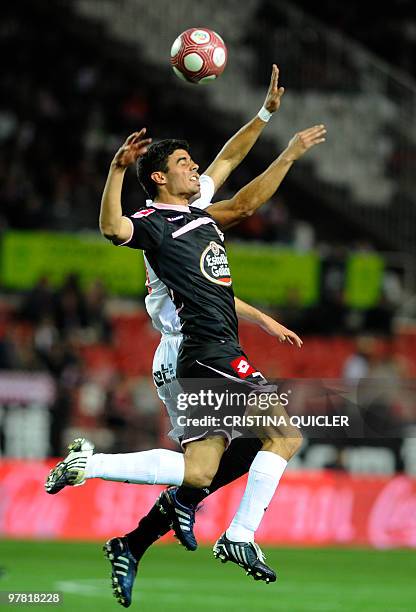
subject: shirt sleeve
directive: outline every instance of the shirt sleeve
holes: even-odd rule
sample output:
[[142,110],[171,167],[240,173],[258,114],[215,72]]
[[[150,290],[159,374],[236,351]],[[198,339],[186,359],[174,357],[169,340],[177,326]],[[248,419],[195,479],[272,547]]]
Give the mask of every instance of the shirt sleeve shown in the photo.
[[163,217],[157,213],[156,209],[150,208],[143,208],[127,218],[131,225],[131,234],[128,240],[117,246],[126,246],[135,249],[148,250],[157,249],[163,241],[165,227],[165,223]]
[[209,176],[204,174],[200,176],[200,195],[190,206],[203,210],[211,205],[213,196],[214,196],[215,186],[213,179]]

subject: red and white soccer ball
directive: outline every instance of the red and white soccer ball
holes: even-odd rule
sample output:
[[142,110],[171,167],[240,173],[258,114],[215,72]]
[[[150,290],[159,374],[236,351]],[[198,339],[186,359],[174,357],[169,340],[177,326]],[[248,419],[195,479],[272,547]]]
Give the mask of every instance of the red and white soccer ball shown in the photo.
[[185,31],[177,37],[172,46],[171,51],[171,63],[174,73],[180,78],[194,84],[203,83],[207,83],[216,79],[223,71],[226,65],[227,59],[227,49],[223,40],[216,32],[206,28],[192,28]]

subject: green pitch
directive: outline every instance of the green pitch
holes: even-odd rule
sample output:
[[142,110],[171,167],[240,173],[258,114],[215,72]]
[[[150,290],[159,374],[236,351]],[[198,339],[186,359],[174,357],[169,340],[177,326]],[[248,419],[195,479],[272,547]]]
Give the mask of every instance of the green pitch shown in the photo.
[[[387,551],[328,549],[265,549],[267,560],[278,572],[278,582],[270,585],[255,582],[244,575],[242,569],[230,563],[223,565],[213,558],[209,548],[202,548],[194,553],[186,552],[177,545],[160,545],[154,547],[143,560],[136,582],[133,603],[130,609],[145,612],[211,612],[218,610],[229,612],[277,611],[288,612],[336,612],[341,611],[408,612],[416,610],[416,552],[407,550]],[[112,611],[124,609],[112,598],[109,576],[110,564],[104,558],[99,543],[3,541],[0,545],[0,591],[61,591],[65,602],[59,606],[38,605],[14,606],[16,608],[78,612]],[[13,608],[0,606],[5,610]]]

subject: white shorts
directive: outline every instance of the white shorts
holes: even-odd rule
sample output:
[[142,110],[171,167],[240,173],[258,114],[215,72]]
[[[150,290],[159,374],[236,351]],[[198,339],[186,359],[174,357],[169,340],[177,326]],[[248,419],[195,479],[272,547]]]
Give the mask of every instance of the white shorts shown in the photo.
[[179,442],[179,438],[183,435],[183,429],[177,425],[177,419],[178,413],[176,400],[180,387],[176,379],[176,367],[179,348],[182,341],[182,334],[171,334],[163,336],[155,352],[152,369],[154,382],[160,399],[165,405],[173,428],[168,435],[174,441]]

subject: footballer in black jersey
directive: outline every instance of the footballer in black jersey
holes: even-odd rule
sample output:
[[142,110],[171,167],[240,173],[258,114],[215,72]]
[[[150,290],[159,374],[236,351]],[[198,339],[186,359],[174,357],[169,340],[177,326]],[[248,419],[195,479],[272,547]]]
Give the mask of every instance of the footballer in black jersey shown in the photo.
[[[238,326],[232,282],[223,235],[216,222],[208,212],[189,206],[176,206],[171,210],[168,205],[155,203],[141,209],[128,218],[131,224],[131,236],[122,244],[132,248],[145,250],[147,259],[157,276],[169,289],[182,323],[183,340],[177,359],[177,376],[181,383],[183,392],[189,394],[204,390],[218,393],[231,392],[233,388],[238,392],[241,383],[248,385],[250,392],[263,392],[266,380],[250,363],[239,345]],[[232,438],[233,420],[224,420],[225,411],[216,411],[216,418],[208,422],[203,418],[207,413],[207,406],[188,408],[182,445],[214,435],[224,437],[228,445]],[[242,403],[232,409],[233,416],[242,416],[246,406]]]
[[[224,357],[231,358],[227,364],[233,371],[233,378],[245,383],[256,374],[238,345],[238,333],[230,273],[220,228],[225,228],[252,214],[273,195],[295,160],[316,144],[324,141],[325,127],[320,125],[296,134],[282,154],[262,174],[247,185],[230,200],[210,206],[209,212],[193,211],[190,204],[199,191],[198,167],[192,159],[186,141],[165,140],[149,147],[151,139],[145,139],[145,130],[132,134],[116,154],[112,162],[103,194],[100,215],[100,231],[115,244],[143,249],[153,270],[172,293],[182,324],[184,339],[178,362],[178,376],[200,376],[193,368],[202,364],[214,368]],[[255,484],[262,492],[250,497],[256,500],[256,517],[247,528],[246,520],[236,519],[215,546],[215,556],[238,563],[248,555],[243,567],[257,579],[272,580],[274,573],[264,565],[260,549],[250,539],[260,521],[288,460],[297,452],[302,441],[298,431],[288,435],[275,431],[273,436],[260,437],[262,445],[253,462],[254,475],[259,466],[263,478],[269,479],[271,485]],[[227,445],[228,432],[208,433],[187,439],[183,464],[175,457],[169,458],[157,452],[154,461],[159,467],[146,468],[146,474],[135,472],[135,478],[145,478],[156,469],[153,482],[157,482],[160,466],[173,474],[164,482],[174,484],[179,477],[181,484],[199,488],[210,487]],[[153,203],[141,208],[129,218],[122,215],[121,196],[125,169],[136,161],[139,181]],[[224,155],[219,169],[212,164],[205,172],[213,179],[217,190],[233,168]],[[194,548],[192,511],[188,508],[187,534],[178,524],[179,538]],[[242,155],[233,162],[235,168],[255,141],[251,135],[242,148]],[[258,135],[258,121],[264,121],[260,112],[250,125]],[[238,512],[246,513],[245,493]],[[176,504],[173,493],[168,505]],[[205,351],[204,362],[197,362]],[[229,378],[226,372],[220,371],[220,375]]]

